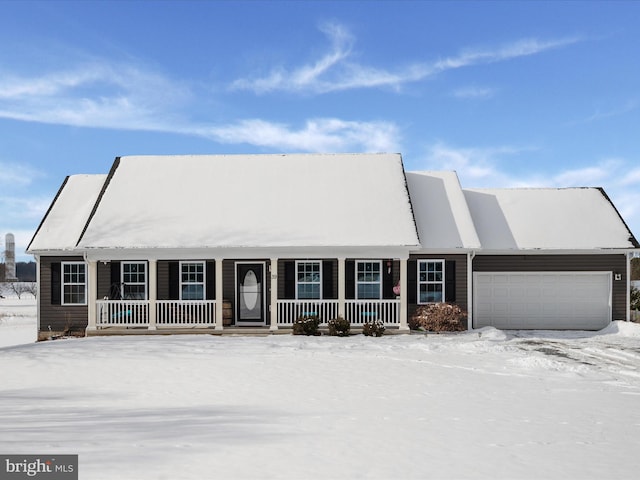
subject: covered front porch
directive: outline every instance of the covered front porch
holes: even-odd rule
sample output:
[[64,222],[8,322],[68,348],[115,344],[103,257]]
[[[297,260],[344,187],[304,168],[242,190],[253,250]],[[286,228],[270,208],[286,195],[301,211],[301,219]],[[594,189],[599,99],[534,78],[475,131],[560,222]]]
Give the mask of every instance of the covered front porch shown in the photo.
[[[88,286],[88,336],[115,333],[167,333],[186,332],[219,333],[223,331],[242,333],[288,333],[297,319],[304,316],[318,316],[322,327],[337,317],[346,318],[355,329],[368,322],[379,321],[391,330],[408,331],[406,294],[398,290],[398,284],[406,284],[407,259],[360,259],[344,257],[316,259],[273,258],[237,259],[219,258],[203,260],[179,260],[157,259],[135,260],[87,260]],[[393,282],[394,292],[389,296],[389,282]]]

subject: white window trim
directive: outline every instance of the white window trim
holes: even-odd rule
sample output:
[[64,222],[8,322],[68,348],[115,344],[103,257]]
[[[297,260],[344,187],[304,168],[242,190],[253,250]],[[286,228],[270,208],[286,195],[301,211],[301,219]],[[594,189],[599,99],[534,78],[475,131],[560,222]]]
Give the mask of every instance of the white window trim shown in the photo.
[[[202,261],[179,261],[179,294],[180,300],[183,300],[182,296],[183,294],[183,285],[202,285],[203,296],[203,300],[207,299],[206,284],[206,262]],[[182,269],[184,265],[189,265],[192,264],[198,264],[202,266],[203,278],[203,282],[183,282],[182,276],[183,272]]]
[[[379,297],[376,299],[361,299],[364,300],[379,300],[383,298],[383,279],[382,260],[356,260],[354,276],[355,276],[355,295],[356,299],[360,300],[358,293],[358,284],[379,284]],[[377,263],[379,266],[379,270],[380,278],[378,282],[358,282],[358,265],[364,263]]]
[[[148,300],[148,265],[146,261],[122,261],[120,270],[121,290],[120,294],[123,300],[124,298],[125,300],[125,283],[124,279],[125,271],[124,265],[144,265],[144,300]],[[142,285],[142,283],[134,283],[128,282],[126,285]]]
[[[416,282],[417,294],[417,304],[422,305],[445,302],[445,259],[419,259],[416,266],[417,270]],[[442,281],[420,281],[420,265],[428,263],[440,263],[442,266]],[[422,302],[420,299],[420,285],[428,285],[431,284],[442,284],[442,302]]]
[[[319,264],[319,299],[301,299],[304,300],[319,300],[323,298],[323,293],[322,289],[323,281],[322,273],[323,267],[321,260],[295,260],[295,297],[298,301],[298,287],[299,283],[298,278],[298,265],[300,264],[315,263]],[[318,282],[299,282],[305,284],[314,284]]]
[[[87,305],[87,277],[88,273],[87,264],[81,261],[72,261],[70,262],[61,262],[61,282],[60,297],[61,305],[78,306]],[[68,283],[64,282],[65,268],[68,265],[84,265],[84,273],[85,281],[83,284],[79,283]],[[85,301],[80,303],[69,303],[65,302],[65,291],[64,289],[65,285],[84,285],[84,297]]]

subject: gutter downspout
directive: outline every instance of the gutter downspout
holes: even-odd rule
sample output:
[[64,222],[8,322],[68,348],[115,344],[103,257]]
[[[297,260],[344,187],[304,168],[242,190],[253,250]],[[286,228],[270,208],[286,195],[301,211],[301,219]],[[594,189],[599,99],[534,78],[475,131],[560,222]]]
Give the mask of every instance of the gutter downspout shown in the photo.
[[467,327],[468,331],[473,330],[473,268],[473,260],[476,254],[475,249],[467,253],[467,312],[468,310],[467,323],[468,323]]
[[41,323],[41,264],[40,266],[41,259],[40,254],[34,255],[36,262],[36,274],[37,294],[36,298],[37,320],[37,328],[36,341],[40,341]]

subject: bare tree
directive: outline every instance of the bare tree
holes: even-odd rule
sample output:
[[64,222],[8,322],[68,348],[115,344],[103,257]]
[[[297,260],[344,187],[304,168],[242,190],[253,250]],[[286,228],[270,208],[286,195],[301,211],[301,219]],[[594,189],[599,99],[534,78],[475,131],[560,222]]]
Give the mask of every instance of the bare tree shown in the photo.
[[25,284],[26,292],[30,294],[35,298],[37,298],[38,288],[38,286],[36,282],[26,282]]
[[[9,291],[13,292],[20,300],[23,293],[31,293],[35,296],[37,292],[37,286],[32,282],[8,282],[4,285],[8,285]],[[35,288],[36,293],[33,292]]]

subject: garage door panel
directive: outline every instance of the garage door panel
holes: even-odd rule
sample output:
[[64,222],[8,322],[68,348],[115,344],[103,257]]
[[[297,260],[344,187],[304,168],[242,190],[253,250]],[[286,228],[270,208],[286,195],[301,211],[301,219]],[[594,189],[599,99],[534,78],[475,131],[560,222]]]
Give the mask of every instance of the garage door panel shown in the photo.
[[475,272],[474,277],[474,327],[491,326],[504,329],[584,329],[595,330],[603,328],[611,321],[611,272],[523,272],[495,273]]

